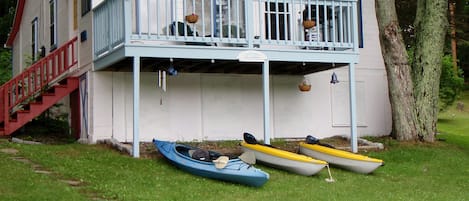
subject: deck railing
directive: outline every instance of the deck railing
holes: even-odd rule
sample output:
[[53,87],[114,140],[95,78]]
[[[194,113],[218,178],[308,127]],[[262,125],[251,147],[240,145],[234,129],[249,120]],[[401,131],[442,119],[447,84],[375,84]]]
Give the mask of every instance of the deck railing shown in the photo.
[[0,88],[0,122],[5,121],[5,125],[8,122],[9,114],[13,111],[15,107],[27,100],[29,98],[33,97],[42,90],[56,81],[67,73],[69,69],[76,65],[78,61],[77,44],[77,36],[59,48],[55,50],[45,57],[36,62],[21,73],[4,84]]
[[[119,47],[124,43],[134,41],[150,41],[162,44],[177,45],[226,46],[235,47],[321,50],[343,51],[356,47],[355,37],[358,33],[357,10],[357,0],[133,0],[129,1],[119,0],[107,0],[94,9],[95,56],[99,56]],[[198,22],[191,23],[185,17],[192,15],[198,15]],[[313,20],[315,25],[309,29],[302,23],[307,20]]]

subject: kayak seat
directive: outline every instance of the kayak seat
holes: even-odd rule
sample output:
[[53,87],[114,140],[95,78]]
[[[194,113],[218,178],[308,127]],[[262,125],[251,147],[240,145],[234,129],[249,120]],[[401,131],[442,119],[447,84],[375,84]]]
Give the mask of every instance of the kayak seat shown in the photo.
[[201,149],[197,149],[193,152],[191,157],[194,159],[202,161],[211,161],[210,154],[207,150]]
[[178,147],[177,150],[179,152],[194,159],[204,161],[210,161],[215,160],[221,156],[223,156],[221,154],[213,151],[210,151],[203,149],[191,147]]

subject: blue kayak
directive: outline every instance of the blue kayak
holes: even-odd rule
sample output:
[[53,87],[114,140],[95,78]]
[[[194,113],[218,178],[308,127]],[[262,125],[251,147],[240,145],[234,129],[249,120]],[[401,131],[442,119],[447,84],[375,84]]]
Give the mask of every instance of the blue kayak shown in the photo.
[[226,181],[243,184],[245,185],[258,187],[266,183],[269,178],[269,174],[244,162],[240,158],[226,160],[224,165],[221,167],[216,164],[213,160],[220,157],[221,155],[212,151],[208,151],[208,154],[204,160],[198,159],[194,159],[190,154],[195,154],[194,151],[199,149],[185,145],[166,141],[153,140],[154,145],[161,154],[173,164],[179,168],[192,174],[213,179]]

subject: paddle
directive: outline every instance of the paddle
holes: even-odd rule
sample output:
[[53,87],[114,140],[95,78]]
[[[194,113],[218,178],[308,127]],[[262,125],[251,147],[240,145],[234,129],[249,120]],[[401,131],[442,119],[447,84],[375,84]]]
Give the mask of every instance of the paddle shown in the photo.
[[335,148],[335,147],[329,144],[323,143],[320,142],[320,140],[310,135],[309,134],[306,138],[306,140],[305,140],[307,144],[316,144],[327,147],[331,148]]
[[[252,152],[245,152],[238,157],[238,158],[242,160],[244,162],[250,165],[254,165],[256,163],[256,159],[254,153]],[[243,132],[243,138],[246,143],[251,144],[259,144],[259,143],[253,135],[249,133],[245,132],[244,134]]]
[[244,162],[250,165],[254,165],[256,163],[256,159],[254,153],[252,152],[245,152],[238,157],[238,158]]
[[229,157],[227,156],[221,156],[217,158],[218,159],[211,161],[216,165],[214,166],[218,169],[222,169],[225,168],[228,163],[229,159]]
[[329,177],[330,178],[326,178],[325,181],[330,183],[335,182],[335,179],[332,177],[331,172],[329,166],[329,164],[326,166],[328,171]]
[[246,132],[243,135],[244,141],[245,141],[249,144],[259,144],[255,137],[251,134]]
[[256,139],[252,134],[248,133],[245,132],[243,135],[244,141],[249,144],[256,144],[264,146],[272,147],[273,148],[277,148],[269,144],[263,144],[259,143]]

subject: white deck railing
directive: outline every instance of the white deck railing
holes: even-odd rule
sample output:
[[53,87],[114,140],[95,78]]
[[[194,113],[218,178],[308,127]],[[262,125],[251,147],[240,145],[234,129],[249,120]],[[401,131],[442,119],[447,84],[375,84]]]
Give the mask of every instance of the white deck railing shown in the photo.
[[[356,47],[358,42],[354,40],[358,25],[357,20],[357,0],[351,0],[133,0],[129,1],[121,0],[107,0],[94,9],[95,56],[101,55],[112,50],[122,44],[133,40],[153,42],[172,45],[193,45],[225,47],[223,46],[254,48],[276,48],[280,50],[289,49],[324,50],[342,51]],[[303,22],[308,19],[312,19],[316,24],[311,28],[305,28]],[[186,17],[193,14],[199,17],[196,23],[189,23]]]

